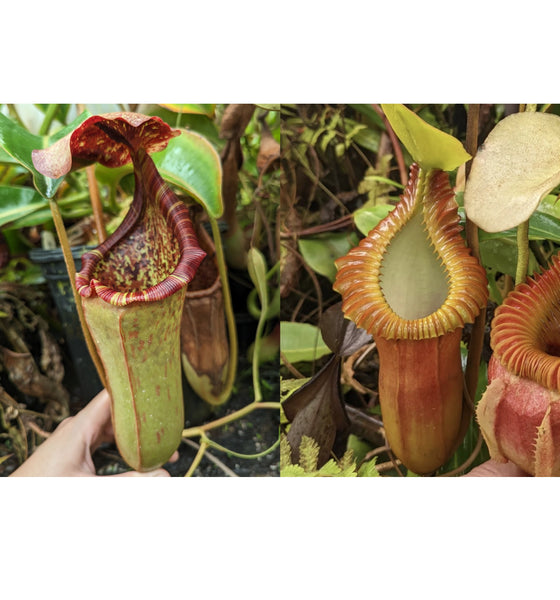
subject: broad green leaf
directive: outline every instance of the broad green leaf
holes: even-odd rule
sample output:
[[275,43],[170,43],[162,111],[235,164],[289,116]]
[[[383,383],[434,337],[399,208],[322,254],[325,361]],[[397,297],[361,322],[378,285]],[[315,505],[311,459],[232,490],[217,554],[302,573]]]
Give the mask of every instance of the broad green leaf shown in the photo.
[[302,361],[313,361],[332,352],[324,342],[319,328],[311,324],[283,321],[280,323],[281,339],[281,351],[290,363],[294,363]]
[[[497,272],[507,274],[513,277],[516,275],[517,257],[517,244],[515,238],[494,238],[490,239],[480,240],[479,244],[482,264],[486,267],[491,269]],[[538,265],[534,256],[531,251],[529,259],[529,265],[528,272],[530,276],[537,270]]]
[[544,213],[552,216],[560,220],[560,201],[559,197],[555,194],[549,194],[544,197],[541,201],[537,210]]
[[560,183],[560,117],[552,114],[533,112],[523,112],[510,115],[499,122],[490,133],[474,158],[465,189],[464,202],[466,213],[469,219],[488,232],[502,231],[515,227],[529,219],[543,198]]
[[[31,193],[37,194],[35,198],[31,200],[30,204],[23,204],[19,210],[4,211],[1,196],[1,185],[0,188],[0,226],[5,231],[43,225],[47,222],[52,223],[52,214],[47,200],[31,188],[21,188],[27,190],[22,194],[24,199]],[[74,194],[70,194],[61,198],[58,203],[63,219],[79,219],[91,215],[92,210],[89,192],[85,191]],[[13,216],[16,216],[15,220],[11,220]]]
[[316,272],[326,277],[333,283],[336,276],[336,268],[334,264],[334,260],[344,255],[352,248],[358,244],[358,237],[353,233],[341,232],[343,233],[334,233],[320,234],[308,239],[301,238],[298,242],[299,250],[307,264]]
[[[560,219],[549,213],[546,207],[542,210],[540,205],[529,219],[529,240],[549,240],[560,245]],[[516,239],[517,233],[516,227],[503,231],[490,233],[480,230],[479,235],[479,240],[502,239]]]
[[393,129],[412,157],[424,170],[439,169],[446,171],[452,171],[471,158],[459,140],[427,123],[412,111],[401,104],[381,104],[383,110]]
[[1,147],[0,148],[0,164],[20,164],[16,160]]
[[210,118],[214,118],[215,108],[215,104],[161,104],[159,105],[173,112],[184,114],[199,114],[204,115]]
[[364,116],[371,124],[376,125],[379,129],[383,131],[385,130],[385,126],[382,118],[370,104],[350,104],[349,106]]
[[223,212],[223,204],[221,191],[222,183],[222,172],[220,158],[213,146],[202,136],[194,132],[182,130],[181,135],[170,140],[165,150],[152,155],[155,164],[161,175],[165,180],[183,190],[203,205],[209,214],[215,218],[219,218]]
[[41,208],[48,207],[47,200],[40,195],[35,189],[28,187],[4,186],[0,185],[0,228],[26,216]]
[[362,147],[372,152],[377,153],[379,149],[379,145],[381,134],[380,132],[369,128],[364,128],[357,131],[353,137],[353,140]]
[[43,175],[36,170],[32,161],[32,150],[47,148],[76,129],[86,119],[91,115],[86,110],[69,125],[49,136],[39,136],[32,134],[4,115],[0,113],[0,147],[32,173],[35,187],[44,198],[52,198],[55,194],[64,177],[52,179]]
[[547,239],[556,243],[560,244],[560,220],[552,215],[537,210],[529,219],[529,239],[536,240],[540,240]]
[[359,231],[364,235],[367,235],[383,219],[393,210],[394,206],[387,204],[380,204],[372,207],[362,208],[354,212],[354,222]]

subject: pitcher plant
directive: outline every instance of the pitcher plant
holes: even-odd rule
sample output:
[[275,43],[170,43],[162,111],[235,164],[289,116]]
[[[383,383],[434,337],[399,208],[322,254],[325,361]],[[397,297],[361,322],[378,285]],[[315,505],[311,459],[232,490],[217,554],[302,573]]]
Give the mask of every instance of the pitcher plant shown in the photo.
[[337,274],[333,288],[342,295],[342,309],[346,316],[374,336],[379,356],[379,398],[387,440],[394,454],[413,472],[419,474],[432,473],[446,462],[460,442],[471,414],[463,401],[463,377],[460,349],[463,326],[472,322],[486,304],[488,295],[485,271],[471,254],[460,234],[458,208],[446,170],[454,169],[468,157],[458,141],[428,125],[402,106],[385,105],[384,109],[396,132],[420,164],[412,164],[407,186],[397,206],[358,245],[336,261]]
[[530,248],[531,222],[542,201],[560,182],[560,116],[537,111],[537,105],[522,105],[519,112],[511,114],[497,123],[474,158],[471,174],[465,189],[465,209],[469,218],[486,232],[499,232],[515,226],[517,241],[517,263],[515,285],[496,311],[491,330],[491,344],[493,351],[488,370],[489,384],[477,407],[477,418],[492,459],[501,462],[512,461],[529,474],[537,476],[560,476],[560,255],[553,256],[540,273],[527,279]]
[[96,162],[113,168],[133,162],[135,184],[134,199],[126,216],[115,232],[96,248],[82,256],[82,270],[76,275],[76,286],[81,298],[84,316],[106,375],[106,383],[112,398],[112,417],[117,445],[125,461],[136,470],[145,471],[159,467],[169,459],[180,443],[184,422],[180,351],[180,326],[186,290],[205,254],[199,246],[186,204],[176,196],[160,175],[149,153],[164,149],[171,138],[180,134],[158,118],[132,113],[113,113],[89,118],[72,133],[48,148],[33,152],[34,167],[41,173],[54,179],[61,177],[70,171]]

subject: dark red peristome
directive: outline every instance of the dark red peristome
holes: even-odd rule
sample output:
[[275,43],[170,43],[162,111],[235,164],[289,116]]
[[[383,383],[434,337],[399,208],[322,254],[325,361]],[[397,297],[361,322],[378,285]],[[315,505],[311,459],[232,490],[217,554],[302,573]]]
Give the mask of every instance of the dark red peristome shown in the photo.
[[[82,256],[82,268],[76,278],[77,289],[82,296],[88,297],[93,294],[114,305],[121,306],[136,302],[157,301],[172,294],[192,280],[196,271],[206,254],[199,246],[187,206],[173,192],[160,176],[151,158],[141,148],[134,156],[136,184],[133,203],[121,225],[104,243]],[[124,256],[133,256],[134,260],[127,260]]]
[[120,226],[106,241],[82,257],[82,270],[76,275],[76,285],[81,296],[85,319],[106,373],[107,386],[112,398],[112,419],[116,442],[123,457],[132,468],[143,471],[156,468],[165,463],[180,444],[184,422],[179,331],[187,285],[206,254],[199,246],[186,204],[176,196],[160,175],[148,153],[164,149],[170,138],[177,134],[159,119],[132,114],[118,114],[90,118],[57,146],[35,153],[33,160],[38,170],[51,177],[62,176],[71,169],[97,161],[107,166],[119,166],[133,160],[135,189],[132,205]]

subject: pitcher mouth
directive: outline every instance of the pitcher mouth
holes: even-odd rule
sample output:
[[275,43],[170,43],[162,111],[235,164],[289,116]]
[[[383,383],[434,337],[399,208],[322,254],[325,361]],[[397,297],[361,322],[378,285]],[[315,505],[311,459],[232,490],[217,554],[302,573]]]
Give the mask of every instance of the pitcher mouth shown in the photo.
[[373,335],[393,339],[424,339],[444,334],[473,321],[487,302],[488,294],[485,271],[471,254],[460,235],[459,217],[453,191],[446,173],[438,170],[424,172],[416,165],[412,165],[408,184],[395,209],[353,249],[345,256],[336,260],[338,271],[333,288],[343,296],[343,310],[346,316]]
[[123,306],[136,302],[157,301],[169,296],[189,283],[206,254],[199,246],[186,204],[177,197],[159,174],[152,160],[146,152],[141,149],[135,155],[135,195],[128,214],[114,234],[99,246],[82,257],[82,268],[76,277],[76,286],[81,296],[88,297],[95,295],[116,306]]
[[553,258],[550,268],[519,285],[509,294],[501,306],[497,308],[492,325],[491,338],[492,349],[502,364],[510,371],[516,375],[527,378],[549,389],[560,392],[560,253]]

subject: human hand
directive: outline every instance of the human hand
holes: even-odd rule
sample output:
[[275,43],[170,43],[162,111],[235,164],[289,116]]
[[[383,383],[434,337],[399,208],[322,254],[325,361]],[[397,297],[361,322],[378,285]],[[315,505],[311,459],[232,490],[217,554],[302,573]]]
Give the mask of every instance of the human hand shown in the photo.
[[[96,396],[77,414],[62,421],[49,438],[39,446],[35,452],[17,469],[10,476],[57,476],[61,477],[76,476],[97,476],[92,458],[94,452],[103,442],[112,442],[114,438],[111,420],[111,400],[107,391],[103,390]],[[128,476],[170,476],[166,470],[160,468],[144,473],[131,471],[116,475],[117,477]],[[177,451],[170,460],[176,460],[178,456]]]
[[464,476],[467,477],[527,477],[529,475],[512,462],[501,463],[491,459],[474,468]]

